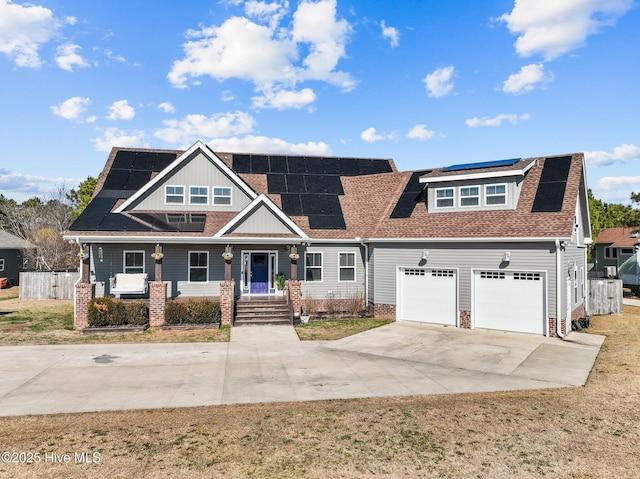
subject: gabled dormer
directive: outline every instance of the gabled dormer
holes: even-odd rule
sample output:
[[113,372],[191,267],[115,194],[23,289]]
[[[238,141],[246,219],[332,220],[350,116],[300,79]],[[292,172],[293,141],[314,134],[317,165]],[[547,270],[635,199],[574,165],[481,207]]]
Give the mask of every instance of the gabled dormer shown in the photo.
[[534,160],[522,160],[518,158],[505,160],[452,165],[444,168],[432,171],[420,177],[420,183],[425,183],[428,213],[443,213],[500,210],[514,210],[517,206],[523,179],[527,173],[534,165]]

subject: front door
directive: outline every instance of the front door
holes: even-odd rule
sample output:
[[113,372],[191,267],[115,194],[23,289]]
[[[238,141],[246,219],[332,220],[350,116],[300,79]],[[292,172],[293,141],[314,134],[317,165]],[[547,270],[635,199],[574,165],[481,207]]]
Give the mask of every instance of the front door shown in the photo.
[[251,285],[250,290],[252,294],[266,294],[269,292],[268,275],[269,271],[268,264],[269,253],[251,253]]

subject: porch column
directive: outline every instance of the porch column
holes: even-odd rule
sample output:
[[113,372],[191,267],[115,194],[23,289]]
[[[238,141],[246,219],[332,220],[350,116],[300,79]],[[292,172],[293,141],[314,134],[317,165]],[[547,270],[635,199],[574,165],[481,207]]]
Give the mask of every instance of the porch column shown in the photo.
[[157,244],[152,255],[155,261],[155,272],[154,281],[149,283],[149,325],[153,327],[158,327],[165,324],[165,317],[166,297],[167,285],[162,281],[163,259],[163,248],[161,244]]
[[83,244],[79,255],[81,259],[81,276],[80,280],[75,286],[74,329],[80,330],[88,327],[88,311],[89,305],[95,294],[95,284],[90,284],[90,246],[87,244]]
[[220,298],[221,320],[221,324],[232,324],[234,315],[234,301],[235,281],[232,280],[228,281],[224,281],[220,283]]
[[90,245],[86,244],[83,244],[81,254],[81,282],[86,284],[90,283]]
[[296,280],[287,280],[288,288],[288,299],[291,303],[292,310],[294,315],[299,317],[301,313],[302,301],[301,282]]
[[297,246],[293,245],[291,247],[289,256],[291,260],[290,271],[290,279],[293,281],[297,281],[297,260],[299,256],[297,252]]
[[231,245],[227,245],[223,254],[223,257],[225,261],[224,280],[225,282],[232,281],[231,274],[231,260],[233,257],[233,248]]
[[164,254],[163,253],[163,248],[161,244],[157,244],[153,256],[155,260],[155,282],[162,283],[163,258]]

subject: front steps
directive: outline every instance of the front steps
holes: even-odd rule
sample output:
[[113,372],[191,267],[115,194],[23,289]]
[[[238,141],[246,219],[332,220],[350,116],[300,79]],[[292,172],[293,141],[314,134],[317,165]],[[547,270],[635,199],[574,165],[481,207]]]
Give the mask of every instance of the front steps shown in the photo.
[[252,298],[248,299],[242,298],[237,301],[236,306],[236,313],[234,322],[234,326],[249,325],[292,325],[291,316],[287,302],[281,297],[267,298]]

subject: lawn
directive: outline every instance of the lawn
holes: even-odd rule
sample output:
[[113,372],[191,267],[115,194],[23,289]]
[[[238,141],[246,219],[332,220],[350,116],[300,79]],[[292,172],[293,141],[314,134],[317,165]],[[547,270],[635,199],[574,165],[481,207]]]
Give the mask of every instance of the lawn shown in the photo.
[[[0,464],[0,477],[155,477],[366,478],[372,477],[511,478],[638,478],[640,436],[640,308],[625,307],[624,315],[593,317],[590,332],[608,336],[585,387],[530,391],[289,403],[263,404],[175,409],[0,418],[0,451],[40,452],[41,461],[36,464]],[[54,464],[42,460],[45,453],[67,454],[96,452],[100,463]]]

